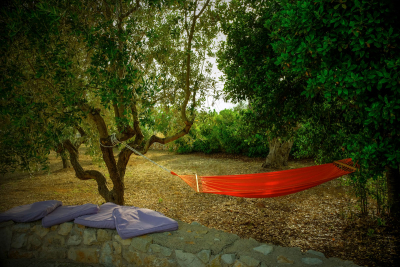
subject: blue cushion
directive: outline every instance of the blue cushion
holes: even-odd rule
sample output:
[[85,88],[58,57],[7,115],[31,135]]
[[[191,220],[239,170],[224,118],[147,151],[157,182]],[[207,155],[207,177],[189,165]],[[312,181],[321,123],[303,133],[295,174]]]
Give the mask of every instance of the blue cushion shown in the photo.
[[99,211],[99,207],[97,205],[88,203],[88,204],[73,206],[63,206],[59,207],[53,211],[53,212],[46,216],[42,219],[42,226],[45,227],[50,227],[54,225],[59,224],[66,222],[71,221],[78,217],[85,215],[91,214],[95,214]]
[[44,201],[38,202],[31,204],[15,207],[5,212],[0,214],[0,222],[12,220],[15,222],[28,222],[35,221],[41,219],[52,212],[58,207],[62,205],[62,201],[50,200],[48,201]]
[[113,203],[109,202],[100,206],[100,208],[97,214],[87,215],[82,216],[78,217],[74,220],[75,223],[83,225],[90,227],[98,228],[102,228],[115,229],[115,224],[114,219],[112,213],[115,208],[119,207],[120,206]]
[[113,213],[113,217],[115,218],[115,222],[116,228],[118,233],[122,239],[132,238],[133,237],[156,232],[172,231],[178,229],[178,223],[174,220],[165,216],[161,213],[149,209],[133,207],[125,206],[114,208]]

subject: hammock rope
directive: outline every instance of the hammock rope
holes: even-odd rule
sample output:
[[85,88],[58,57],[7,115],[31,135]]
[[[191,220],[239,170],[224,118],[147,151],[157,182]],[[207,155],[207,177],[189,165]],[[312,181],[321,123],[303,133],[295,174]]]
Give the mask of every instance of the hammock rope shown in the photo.
[[114,147],[119,144],[122,144],[129,149],[135,153],[139,155],[149,161],[156,165],[162,169],[174,175],[176,175],[175,173],[161,165],[160,165],[152,160],[145,156],[141,153],[124,142],[119,141],[116,137],[116,135],[115,133],[111,135],[111,141],[113,145],[114,146],[107,146],[103,145],[100,141],[100,145],[104,147],[110,148]]
[[[211,176],[185,175],[179,175],[172,171],[158,164],[124,142],[120,142],[113,133],[111,140],[114,146],[120,143],[137,154],[173,175],[177,176],[187,183],[195,192],[227,195],[239,197],[254,198],[265,198],[281,196],[291,194],[305,190],[337,178],[351,173],[357,170],[351,159],[345,159],[326,164],[287,170],[263,173],[233,175]],[[109,147],[101,144],[104,147]]]

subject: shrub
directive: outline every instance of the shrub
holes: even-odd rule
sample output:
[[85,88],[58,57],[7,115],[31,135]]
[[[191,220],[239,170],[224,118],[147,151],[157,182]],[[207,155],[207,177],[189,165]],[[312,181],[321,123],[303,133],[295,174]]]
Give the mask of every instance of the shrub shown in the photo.
[[178,153],[202,152],[208,154],[222,152],[232,154],[241,154],[253,157],[265,157],[268,153],[268,145],[265,134],[257,132],[249,127],[243,114],[239,109],[231,110],[226,110],[219,112],[212,111],[199,113],[197,117],[196,122],[192,127],[189,134],[173,143]]

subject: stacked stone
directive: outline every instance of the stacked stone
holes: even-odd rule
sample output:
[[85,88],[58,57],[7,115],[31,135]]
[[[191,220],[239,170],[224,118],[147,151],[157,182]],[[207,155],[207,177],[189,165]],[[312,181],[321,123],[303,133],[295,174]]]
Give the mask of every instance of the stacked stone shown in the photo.
[[303,254],[299,248],[285,248],[268,244],[262,244],[253,239],[241,239],[236,235],[204,227],[195,222],[190,225],[179,221],[179,231],[152,234],[125,240],[121,239],[115,230],[90,228],[70,222],[48,228],[42,228],[41,221],[30,223],[18,223],[8,222],[0,224],[0,258],[5,259],[13,259],[18,258],[67,260],[84,263],[99,264],[106,266],[178,266],[203,267],[207,266],[224,267],[233,266],[237,267],[298,266],[336,266],[351,267],[356,266],[351,262],[333,258],[327,259],[322,253],[311,250]]

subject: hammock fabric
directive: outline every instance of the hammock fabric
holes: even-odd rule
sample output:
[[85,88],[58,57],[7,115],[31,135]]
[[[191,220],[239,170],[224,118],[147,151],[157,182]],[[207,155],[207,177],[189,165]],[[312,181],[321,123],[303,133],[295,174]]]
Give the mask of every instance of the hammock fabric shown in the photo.
[[295,169],[264,173],[235,175],[211,176],[179,175],[171,171],[171,174],[178,176],[197,192],[208,193],[250,198],[265,198],[281,196],[291,194],[305,190],[337,178],[351,173],[355,171],[354,165],[351,159],[345,159],[332,163]]

